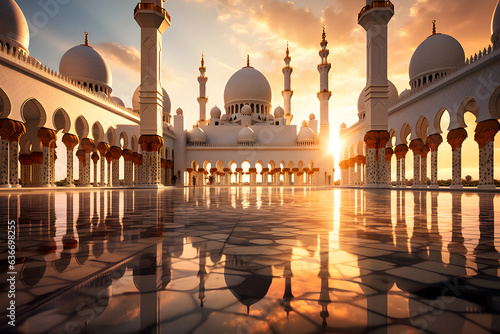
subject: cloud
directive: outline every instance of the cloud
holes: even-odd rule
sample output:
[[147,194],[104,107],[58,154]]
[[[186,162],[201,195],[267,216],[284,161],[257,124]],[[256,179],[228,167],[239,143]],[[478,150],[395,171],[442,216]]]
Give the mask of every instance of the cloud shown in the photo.
[[126,45],[113,42],[108,43],[101,43],[94,45],[94,47],[108,63],[111,67],[117,69],[126,70],[132,73],[132,74],[136,74],[140,72],[140,53],[138,49],[133,46]]

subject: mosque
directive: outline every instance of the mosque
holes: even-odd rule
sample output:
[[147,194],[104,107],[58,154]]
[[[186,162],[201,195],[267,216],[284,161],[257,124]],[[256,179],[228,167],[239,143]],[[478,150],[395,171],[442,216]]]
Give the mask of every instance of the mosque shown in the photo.
[[[328,102],[331,96],[328,86],[328,74],[330,70],[328,43],[323,31],[318,69],[320,73],[320,90],[317,96],[320,101],[319,119],[313,114],[303,121],[299,129],[292,123],[291,100],[293,93],[291,85],[291,57],[287,46],[284,68],[283,108],[279,106],[273,110],[271,85],[263,74],[250,65],[250,61],[229,79],[224,91],[224,110],[213,106],[207,118],[206,67],[202,57],[199,78],[199,121],[189,130],[185,129],[183,109],[178,108],[172,118],[170,97],[161,85],[160,77],[162,34],[170,25],[170,16],[164,8],[162,0],[141,1],[134,10],[134,17],[141,28],[141,82],[133,95],[132,108],[127,108],[122,100],[113,94],[111,71],[105,59],[92,46],[86,33],[84,43],[68,50],[60,61],[58,72],[48,68],[29,54],[29,29],[23,13],[14,0],[7,0],[0,3],[0,155],[0,187],[55,186],[55,163],[67,164],[66,187],[75,186],[75,178],[79,186],[136,186],[157,188],[166,185],[200,185],[208,183],[219,185],[243,184],[258,185],[320,185],[333,184],[333,158],[328,150],[329,138],[329,117]],[[67,152],[66,158],[56,157],[56,139],[61,136]],[[78,176],[74,175],[73,161],[78,158]]]

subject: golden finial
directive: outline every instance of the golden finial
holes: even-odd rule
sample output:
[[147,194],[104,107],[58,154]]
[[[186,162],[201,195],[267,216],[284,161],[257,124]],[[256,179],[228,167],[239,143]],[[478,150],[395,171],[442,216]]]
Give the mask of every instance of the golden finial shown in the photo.
[[436,33],[436,20],[434,20],[432,21],[433,25],[432,35],[436,35],[437,31]]
[[247,67],[250,67],[250,59],[248,53],[247,56]]
[[323,23],[323,27],[322,40],[325,41],[326,39],[326,28],[324,24]]
[[88,46],[89,46],[88,36],[88,32],[85,32],[85,45]]
[[248,127],[248,123],[247,121],[245,127]]
[[201,66],[203,69],[205,64],[204,59],[204,53],[202,53]]
[[286,55],[287,58],[289,58],[289,44],[287,41]]

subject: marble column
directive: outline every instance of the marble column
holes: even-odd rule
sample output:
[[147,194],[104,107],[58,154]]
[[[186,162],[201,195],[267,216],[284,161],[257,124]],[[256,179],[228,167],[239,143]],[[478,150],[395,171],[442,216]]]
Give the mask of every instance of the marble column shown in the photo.
[[86,174],[85,176],[86,170],[85,165],[86,161],[85,152],[83,149],[79,149],[76,153],[76,157],[78,158],[79,162],[79,183],[78,181],[79,186],[86,186]]
[[269,172],[269,168],[263,168],[261,173],[262,175],[262,184],[264,185],[268,185],[268,178]]
[[406,185],[406,171],[405,158],[408,151],[408,146],[405,144],[401,144],[396,146],[394,152],[396,156],[398,164],[398,186],[405,187]]
[[39,139],[43,146],[43,160],[41,174],[40,179],[41,185],[46,187],[50,186],[51,180],[51,170],[52,172],[51,159],[53,162],[53,155],[51,154],[51,150],[54,151],[51,147],[57,139],[56,133],[54,130],[46,128],[40,128],[37,135]]
[[31,185],[34,186],[40,186],[42,185],[42,181],[43,159],[43,152],[32,152],[30,156],[32,160],[32,174]]
[[442,136],[438,134],[434,134],[427,137],[427,144],[431,152],[431,183],[430,188],[437,188],[439,187],[438,182],[438,149],[440,145],[443,141]]
[[133,154],[132,150],[127,149],[123,149],[122,155],[124,160],[124,185],[127,186],[132,186],[133,184],[133,180],[134,176],[133,171]]
[[378,161],[377,166],[378,184],[386,186],[387,185],[386,166],[386,147],[390,137],[388,132],[379,131],[379,138],[377,146],[378,147],[377,151],[377,155]]
[[364,156],[360,155],[359,154],[356,158],[357,169],[356,178],[356,185],[358,186],[362,186],[362,182],[363,166],[363,161]]
[[467,133],[465,129],[461,128],[456,129],[452,130],[448,133],[447,140],[452,148],[452,183],[451,188],[459,189],[463,188],[462,181],[462,168],[461,149],[463,141],[467,138]]
[[93,139],[88,138],[84,138],[81,143],[81,149],[83,149],[85,153],[85,162],[84,166],[83,166],[85,170],[84,173],[85,177],[83,186],[90,186],[91,162],[91,155],[95,148],[95,144]]
[[74,175],[73,160],[73,156],[74,148],[78,145],[79,141],[77,136],[72,134],[67,133],[63,135],[62,141],[67,149],[66,154],[67,152],[67,173],[66,182],[65,186],[70,187],[74,187]]
[[416,139],[412,141],[411,140],[409,147],[413,152],[414,156],[413,181],[413,187],[420,187],[421,183],[421,168],[420,170],[421,164],[421,155],[423,150],[424,144],[422,140],[420,139]]
[[474,139],[478,143],[479,149],[479,183],[478,188],[487,189],[495,189],[496,187],[494,181],[494,139],[498,131],[500,131],[500,123],[496,120],[492,119],[478,123],[476,127]]
[[120,147],[116,146],[112,146],[111,148],[110,146],[110,152],[113,160],[112,161],[112,183],[114,187],[119,186],[120,186],[120,176],[119,159],[121,158],[122,154],[122,150]]
[[9,146],[10,141],[3,136],[2,137],[0,141],[0,187],[10,187],[9,176]]
[[98,184],[102,187],[106,186],[106,153],[109,152],[110,147],[107,143],[103,142],[100,142],[97,147],[97,149],[100,155],[100,184]]
[[161,186],[160,169],[160,153],[164,145],[164,142],[162,137],[154,135],[142,135],[139,140],[144,156],[143,168],[145,168],[144,174],[146,175],[146,179],[144,183],[156,187]]
[[113,160],[112,154],[109,150],[105,155],[105,156],[107,163],[107,185],[108,187],[112,187],[113,185],[113,180],[112,176],[111,167]]
[[173,172],[174,164],[172,160],[166,160],[166,185],[168,186],[172,186],[173,184]]
[[100,158],[98,153],[97,152],[93,152],[91,156],[91,159],[93,163],[94,167],[94,172],[93,187],[97,187],[99,186],[98,179],[98,163]]
[[355,157],[348,159],[348,163],[349,169],[348,168],[349,180],[349,185],[350,185],[354,186],[356,182],[356,173],[355,169],[356,165],[356,159]]
[[166,168],[167,162],[166,164],[166,159],[161,159],[161,170],[160,168],[161,174],[161,183],[162,185],[166,185]]
[[424,146],[421,153],[421,165],[420,169],[421,173],[421,179],[420,183],[421,187],[426,188],[427,188],[428,184],[427,185],[428,180],[427,165],[427,160],[428,154],[430,150],[428,146],[424,144]]
[[22,154],[19,156],[19,160],[21,165],[21,186],[25,187],[31,185],[32,164],[32,160],[30,155],[28,154]]
[[9,157],[10,173],[10,181],[11,187],[15,188],[20,187],[19,182],[19,165],[18,161],[19,143],[21,137],[26,133],[26,129],[23,123],[17,121],[13,121],[15,122],[16,130],[10,137]]
[[390,138],[388,131],[370,131],[365,135],[364,139],[367,151],[366,156],[366,179],[365,186],[370,187],[375,187],[380,186],[385,183],[385,147],[387,142]]
[[387,185],[392,186],[391,173],[391,162],[394,152],[392,148],[386,148],[385,151],[385,162],[386,174],[385,172],[386,181]]

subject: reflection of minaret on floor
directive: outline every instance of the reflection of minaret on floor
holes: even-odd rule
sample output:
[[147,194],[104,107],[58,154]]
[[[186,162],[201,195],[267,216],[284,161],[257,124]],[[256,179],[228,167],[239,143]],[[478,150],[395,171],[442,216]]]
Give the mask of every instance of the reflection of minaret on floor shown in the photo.
[[321,310],[320,315],[323,320],[322,325],[325,330],[327,323],[326,319],[329,317],[328,306],[331,302],[329,291],[329,280],[330,276],[329,271],[329,234],[327,233],[320,235],[320,271],[318,275],[321,280],[321,288],[320,297],[318,302],[321,306]]

